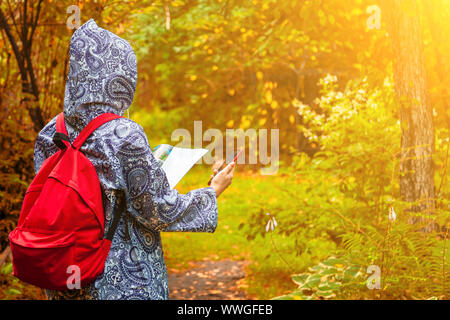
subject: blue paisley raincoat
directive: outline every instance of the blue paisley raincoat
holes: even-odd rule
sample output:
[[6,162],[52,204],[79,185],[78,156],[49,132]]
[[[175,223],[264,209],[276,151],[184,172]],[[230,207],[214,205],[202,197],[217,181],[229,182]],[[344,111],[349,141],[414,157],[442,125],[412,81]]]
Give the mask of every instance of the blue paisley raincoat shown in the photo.
[[[217,225],[217,203],[215,191],[211,187],[194,190],[186,194],[180,194],[175,190],[171,190],[166,177],[153,156],[144,131],[138,124],[125,117],[111,121],[98,128],[86,141],[81,149],[95,167],[102,188],[105,217],[105,234],[111,225],[114,206],[120,194],[125,194],[127,211],[123,213],[113,240],[103,273],[94,282],[80,290],[55,291],[47,290],[47,296],[51,299],[169,299],[167,274],[163,254],[160,236],[160,231],[179,231],[214,232]],[[83,25],[73,34],[70,44],[70,66],[65,90],[64,113],[68,135],[72,142],[84,127],[98,115],[109,112],[122,115],[132,102],[137,80],[137,66],[135,53],[127,41],[100,27],[91,19]],[[56,116],[40,132],[36,141],[34,159],[36,173],[47,158],[59,150],[52,141],[55,130]]]

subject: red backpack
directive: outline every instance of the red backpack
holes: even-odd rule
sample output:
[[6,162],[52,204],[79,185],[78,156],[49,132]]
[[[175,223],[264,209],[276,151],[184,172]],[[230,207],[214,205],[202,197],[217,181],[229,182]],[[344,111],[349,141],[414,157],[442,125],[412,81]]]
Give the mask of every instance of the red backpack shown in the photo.
[[[56,119],[56,131],[53,140],[60,150],[44,161],[42,166],[26,192],[17,227],[9,235],[13,266],[13,275],[25,282],[47,289],[63,290],[79,288],[95,280],[102,272],[122,210],[116,212],[109,232],[104,238],[104,215],[101,189],[97,173],[93,165],[80,149],[87,138],[101,125],[120,116],[110,113],[100,115],[90,122],[81,132],[71,145],[65,128],[63,112]],[[121,209],[124,209],[124,201],[120,201]]]

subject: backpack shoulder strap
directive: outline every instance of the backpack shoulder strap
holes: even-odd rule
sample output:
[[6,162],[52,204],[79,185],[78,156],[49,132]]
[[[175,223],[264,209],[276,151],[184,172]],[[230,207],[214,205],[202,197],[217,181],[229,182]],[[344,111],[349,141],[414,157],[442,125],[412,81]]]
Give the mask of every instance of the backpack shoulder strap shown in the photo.
[[62,111],[57,117],[56,122],[56,131],[53,137],[53,141],[61,150],[66,148],[70,146],[70,141],[68,137],[68,134],[66,129],[64,115]]
[[106,113],[100,115],[92,120],[80,133],[74,141],[72,145],[75,149],[79,149],[83,144],[88,137],[99,127],[109,121],[119,118],[121,118],[121,116],[111,113]]
[[61,133],[67,136],[68,135],[67,132],[65,124],[64,113],[62,112],[59,114],[58,115],[56,121],[56,131]]

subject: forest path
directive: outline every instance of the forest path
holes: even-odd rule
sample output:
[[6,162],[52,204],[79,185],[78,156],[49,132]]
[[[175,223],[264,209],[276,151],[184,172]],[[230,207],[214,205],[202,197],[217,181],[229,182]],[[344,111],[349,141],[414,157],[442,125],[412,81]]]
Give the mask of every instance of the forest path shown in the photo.
[[198,262],[190,269],[177,272],[169,269],[169,276],[168,274],[170,299],[175,300],[180,300],[184,299],[189,300],[238,300],[249,299],[247,293],[240,288],[240,283],[245,277],[245,273],[244,269],[248,262],[244,261],[223,260],[217,261],[206,260]]

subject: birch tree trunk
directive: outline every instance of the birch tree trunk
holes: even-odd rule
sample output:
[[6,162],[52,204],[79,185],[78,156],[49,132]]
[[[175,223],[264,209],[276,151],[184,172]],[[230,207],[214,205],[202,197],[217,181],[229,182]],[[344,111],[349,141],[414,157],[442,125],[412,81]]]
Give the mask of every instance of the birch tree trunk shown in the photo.
[[401,195],[403,200],[411,203],[410,213],[423,213],[424,217],[411,216],[410,223],[423,223],[425,231],[430,231],[435,228],[435,224],[425,216],[435,213],[435,194],[433,154],[435,137],[432,111],[427,92],[426,73],[424,61],[423,41],[421,32],[419,10],[416,0],[380,0],[384,19],[385,19],[393,51],[394,61],[394,76],[396,93],[400,106],[400,118],[402,131],[400,165],[399,163],[400,175],[399,181]]

